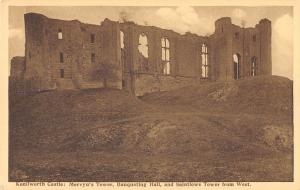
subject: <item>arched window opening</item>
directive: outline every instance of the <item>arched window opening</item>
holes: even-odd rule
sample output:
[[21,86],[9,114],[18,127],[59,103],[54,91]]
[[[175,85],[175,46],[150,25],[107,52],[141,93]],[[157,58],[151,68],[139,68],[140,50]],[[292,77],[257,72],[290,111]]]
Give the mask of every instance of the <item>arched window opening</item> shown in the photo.
[[122,50],[124,47],[124,34],[121,30],[120,33],[120,46]]
[[139,35],[139,39],[138,50],[139,55],[138,58],[139,66],[138,70],[142,72],[147,72],[149,71],[148,58],[148,41],[147,36],[143,33]]
[[[125,47],[124,42],[124,35],[123,31],[120,30],[120,45],[121,61],[122,68],[123,70],[125,66],[126,68],[125,63],[125,54],[124,45]],[[122,81],[122,84],[124,88],[125,82]]]
[[255,56],[251,58],[251,76],[256,76],[257,74],[258,67],[257,66],[257,59]]
[[240,56],[237,52],[237,54],[234,54],[233,57],[233,66],[234,68],[233,67],[234,73],[234,79],[236,80],[240,78]]
[[206,44],[202,44],[201,53],[202,62],[200,63],[202,63],[201,72],[202,72],[201,74],[202,78],[208,78],[208,49]]
[[161,39],[162,55],[163,72],[163,74],[168,75],[170,74],[170,51],[169,51],[170,49],[169,42],[168,38],[165,37]]
[[58,29],[58,39],[63,39],[63,34],[61,29]]
[[143,33],[141,34],[140,34],[139,38],[139,42],[138,49],[141,54],[146,58],[148,58],[148,41],[147,36]]

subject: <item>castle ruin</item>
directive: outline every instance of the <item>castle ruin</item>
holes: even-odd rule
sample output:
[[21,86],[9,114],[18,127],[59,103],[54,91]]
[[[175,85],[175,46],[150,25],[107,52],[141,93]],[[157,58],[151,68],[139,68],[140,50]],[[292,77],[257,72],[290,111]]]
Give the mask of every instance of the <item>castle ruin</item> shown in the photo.
[[25,16],[25,58],[13,58],[11,62],[11,77],[34,79],[39,90],[85,88],[97,88],[103,86],[102,82],[93,80],[93,72],[98,65],[106,62],[117,65],[118,80],[110,81],[110,86],[128,91],[136,95],[142,95],[149,92],[169,90],[176,88],[208,81],[227,81],[260,75],[272,75],[271,50],[271,22],[267,19],[263,19],[254,27],[245,28],[234,25],[229,17],[220,18],[215,23],[215,32],[208,36],[200,36],[188,32],[183,35],[173,31],[151,26],[141,26],[129,21],[119,22],[106,19],[99,25],[86,24],[76,20],[68,21],[48,18],[44,15],[28,12]]

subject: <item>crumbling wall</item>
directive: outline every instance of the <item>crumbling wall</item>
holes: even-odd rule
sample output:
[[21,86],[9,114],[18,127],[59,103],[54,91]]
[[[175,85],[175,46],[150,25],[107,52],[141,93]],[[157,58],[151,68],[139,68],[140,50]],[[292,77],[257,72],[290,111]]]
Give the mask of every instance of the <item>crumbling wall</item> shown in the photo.
[[272,65],[271,46],[271,40],[272,32],[271,25],[271,21],[267,19],[262,19],[256,26],[256,28],[258,28],[260,35],[260,65],[261,69],[260,70],[260,74],[267,75],[271,75],[272,73]]
[[[242,76],[245,77],[251,77],[251,72],[252,64],[251,60],[254,56],[255,57],[257,65],[259,66],[261,62],[260,61],[260,33],[257,28],[248,28],[243,30],[243,37],[244,35],[243,41],[244,45],[243,49],[243,55],[244,59],[242,63]],[[258,75],[263,74],[263,73],[258,67],[256,75]]]
[[116,69],[117,80],[111,81],[110,80],[109,86],[115,88],[122,89],[122,67],[121,54],[120,33],[120,27],[118,22],[114,22],[107,19],[105,19],[101,24],[101,29],[103,36],[103,47],[101,53],[101,57],[102,61],[103,61],[110,64],[114,64]]
[[[124,33],[123,66],[123,78],[124,88],[128,89],[129,84],[131,84],[130,89],[137,95],[141,95],[145,93],[161,90],[168,90],[196,83],[200,81],[201,73],[201,45],[206,43],[210,50],[211,43],[207,37],[199,37],[196,35],[189,33],[182,35],[170,30],[166,30],[151,26],[143,26],[137,25],[131,22],[120,23],[120,30]],[[170,67],[170,74],[163,73],[162,46],[162,38],[166,38],[169,42],[168,46]],[[143,56],[139,49],[139,41],[140,35],[146,36],[148,50],[146,54],[149,57]],[[213,60],[211,56],[209,56],[209,62]]]
[[177,70],[176,75],[190,77],[196,77],[200,75],[201,73],[200,69],[201,63],[201,58],[197,55],[202,53],[201,52],[200,48],[202,44],[198,42],[197,38],[192,38],[194,37],[186,35],[184,36],[180,36],[180,37],[176,39],[176,52],[178,52],[175,57],[176,59]]
[[17,56],[11,59],[10,69],[9,84],[9,91],[10,95],[18,93],[24,93],[25,89],[24,75],[25,73],[26,66],[25,61],[25,57]]
[[216,80],[224,81],[229,80],[233,78],[232,63],[233,63],[232,54],[232,34],[231,19],[228,17],[218,19],[215,23],[215,32],[212,36],[213,42],[213,49],[215,57],[214,58],[214,75]]
[[230,17],[223,17],[225,18],[218,19],[215,23],[215,33],[211,36],[213,40],[214,68],[213,73],[215,80],[233,80],[234,76],[233,55],[237,53],[240,57],[240,78],[252,77],[252,59],[254,56],[257,64],[255,75],[271,75],[272,66],[271,59],[271,22],[266,19],[261,20],[255,27],[245,28],[232,24]]
[[[234,80],[233,54],[238,53],[240,57],[240,78],[251,77],[251,58],[255,56],[258,67],[256,75],[271,74],[271,21],[264,19],[254,28],[242,28],[232,24],[229,17],[218,19],[215,23],[215,33],[210,36],[202,37],[188,32],[182,35],[173,31],[151,26],[143,26],[127,21],[120,23],[106,19],[99,25],[84,24],[76,20],[69,21],[50,19],[40,14],[28,13],[25,17],[26,50],[25,54],[27,66],[25,77],[34,78],[38,83],[40,89],[52,89],[59,83],[70,84],[69,89],[72,85],[81,88],[94,80],[93,73],[100,64],[105,63],[116,64],[118,79],[110,82],[110,87],[123,89],[138,95],[159,90],[167,90],[203,81]],[[162,43],[163,38],[168,39],[168,46],[170,69],[164,69],[163,64]],[[208,69],[208,76],[202,77],[202,47],[203,43],[207,47]],[[143,44],[146,53],[139,49],[140,43],[139,39],[141,35],[146,39],[146,44]],[[121,46],[121,31],[123,42]]]
[[[33,13],[25,14],[26,42],[26,59],[28,67],[28,71],[26,72],[27,78],[37,77],[41,78],[41,89],[50,89],[54,88],[61,83],[61,86],[69,88],[77,87],[81,87],[81,83],[85,84],[94,80],[92,76],[96,66],[103,63],[108,59],[112,62],[120,65],[120,55],[118,52],[118,44],[119,38],[116,37],[116,28],[117,24],[111,22],[105,21],[103,26],[82,23],[76,20],[68,21],[54,19],[50,19],[42,15]],[[122,82],[118,81],[112,84],[112,86],[120,88]]]
[[35,85],[39,89],[48,88],[51,82],[49,64],[47,54],[47,45],[45,32],[45,28],[47,25],[47,17],[39,14],[29,13],[25,15],[25,46],[26,68],[25,79],[35,81]]
[[16,56],[11,59],[10,70],[10,77],[13,78],[23,78],[24,76],[25,71],[26,67],[25,61],[25,57],[20,56]]

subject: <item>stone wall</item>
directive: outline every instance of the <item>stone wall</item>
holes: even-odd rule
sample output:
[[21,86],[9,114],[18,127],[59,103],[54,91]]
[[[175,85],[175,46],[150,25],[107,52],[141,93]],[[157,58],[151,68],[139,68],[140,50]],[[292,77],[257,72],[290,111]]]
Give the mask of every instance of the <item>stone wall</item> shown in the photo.
[[[215,23],[215,33],[209,36],[200,36],[188,32],[182,35],[173,31],[151,26],[143,26],[130,22],[117,22],[106,19],[99,25],[85,24],[76,20],[68,21],[48,18],[42,15],[28,12],[25,16],[25,29],[26,43],[25,47],[26,71],[25,75],[26,79],[34,78],[38,83],[40,89],[53,89],[60,82],[71,85],[67,88],[81,88],[85,86],[102,86],[95,84],[93,74],[98,66],[103,63],[116,64],[117,68],[117,80],[110,82],[111,87],[123,89],[138,95],[159,90],[167,90],[203,81],[234,80],[233,54],[240,54],[240,78],[251,77],[251,58],[255,56],[258,67],[257,75],[271,74],[272,67],[271,62],[271,22],[265,18],[253,28],[243,28],[232,24],[229,17],[220,18]],[[168,39],[169,45],[170,73],[163,73],[162,46],[162,38]],[[208,50],[208,77],[202,78],[202,47],[204,43]],[[139,35],[146,36],[147,40],[146,47],[147,51],[146,56],[139,50]],[[121,46],[121,31],[124,35],[124,45]]]
[[[141,95],[148,92],[152,92],[158,90],[169,90],[195,83],[200,81],[201,75],[201,48],[202,44],[206,44],[210,50],[211,42],[208,37],[200,37],[194,34],[188,33],[181,35],[180,34],[170,30],[166,30],[151,26],[143,26],[137,25],[131,22],[120,23],[120,30],[124,35],[124,47],[122,50],[124,53],[122,60],[123,66],[123,88],[133,92],[137,95]],[[169,46],[170,74],[163,74],[162,46],[161,41],[162,38],[167,38],[169,42]],[[138,49],[139,45],[139,36],[143,34],[147,39],[148,57],[142,57]],[[212,62],[213,58],[209,53],[208,62]]]
[[[41,78],[41,89],[47,89],[52,88],[62,81],[69,79],[75,82],[85,82],[93,80],[92,75],[98,65],[109,59],[112,62],[120,65],[120,56],[117,50],[119,49],[118,45],[119,40],[116,34],[118,30],[114,28],[116,24],[108,21],[104,21],[101,26],[82,23],[76,20],[68,21],[54,19],[50,19],[42,15],[33,13],[29,13],[25,15],[26,50],[26,60],[28,67],[26,74],[27,78],[31,78],[37,76]],[[117,83],[113,83],[113,87],[121,88],[121,82]]]
[[251,65],[252,63],[251,58],[255,57],[257,65],[257,75],[272,75],[271,48],[271,22],[266,19],[261,20],[255,27],[243,28],[240,27],[231,23],[231,19],[229,17],[225,17],[220,19],[216,21],[215,26],[215,33],[211,36],[213,40],[213,44],[214,68],[214,73],[212,74],[216,80],[234,80],[233,57],[234,54],[240,54],[240,78],[251,77]]
[[23,78],[24,76],[26,66],[25,61],[25,57],[20,56],[16,56],[11,59],[10,70],[10,77],[13,78]]

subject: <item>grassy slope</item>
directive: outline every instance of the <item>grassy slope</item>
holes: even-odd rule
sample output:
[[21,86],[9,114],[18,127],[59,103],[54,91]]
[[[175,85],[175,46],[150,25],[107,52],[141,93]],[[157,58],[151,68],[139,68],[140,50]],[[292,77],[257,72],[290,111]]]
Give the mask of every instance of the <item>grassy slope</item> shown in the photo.
[[187,107],[190,110],[203,111],[216,113],[217,112],[223,112],[238,113],[242,111],[243,113],[268,114],[274,115],[274,113],[279,112],[282,114],[290,115],[292,111],[292,88],[293,84],[291,80],[282,77],[274,76],[271,77],[267,76],[262,76],[253,78],[230,82],[203,83],[202,85],[192,86],[187,87],[167,92],[156,93],[145,95],[142,99],[148,102],[159,104],[161,104]]
[[13,148],[11,160],[11,180],[15,180],[98,181],[143,181],[147,180],[206,181],[292,181],[292,81],[279,77],[259,77],[249,80],[227,83],[208,83],[201,85],[188,87],[168,92],[160,92],[147,95],[139,99],[119,90],[56,91],[43,93],[20,99],[14,98],[10,108],[11,144]]

